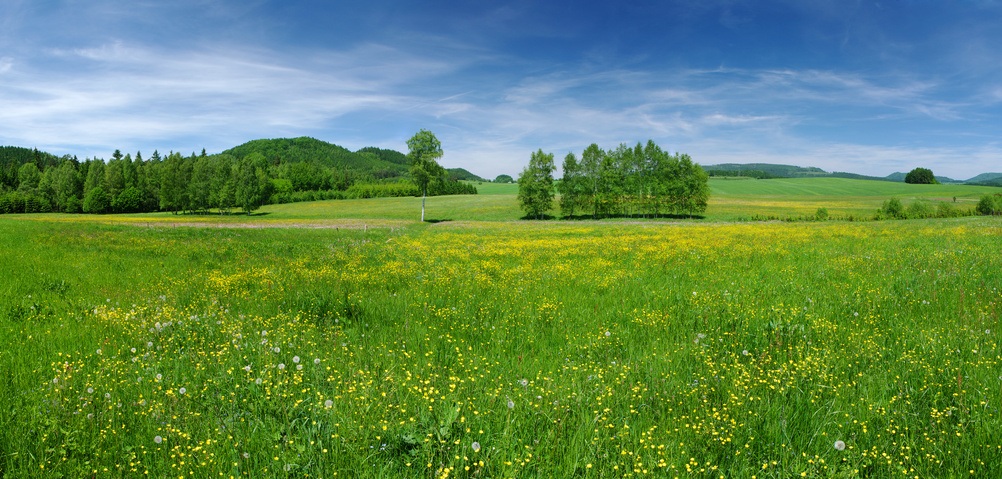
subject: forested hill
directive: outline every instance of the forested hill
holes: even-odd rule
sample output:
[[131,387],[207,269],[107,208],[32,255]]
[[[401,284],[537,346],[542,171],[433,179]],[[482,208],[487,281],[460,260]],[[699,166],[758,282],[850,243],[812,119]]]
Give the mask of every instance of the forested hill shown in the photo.
[[343,147],[309,137],[265,139],[254,140],[224,151],[223,154],[229,154],[237,158],[244,158],[256,153],[262,155],[270,165],[277,166],[283,164],[306,162],[317,163],[325,167],[349,172],[354,176],[381,178],[403,177],[407,175],[407,158],[403,153],[371,147],[366,148],[353,152]]

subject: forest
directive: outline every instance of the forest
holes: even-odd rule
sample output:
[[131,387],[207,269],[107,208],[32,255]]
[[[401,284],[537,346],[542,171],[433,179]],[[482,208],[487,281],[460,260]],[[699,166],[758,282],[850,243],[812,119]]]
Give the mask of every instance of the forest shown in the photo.
[[[238,210],[249,213],[266,204],[333,199],[403,196],[416,196],[422,193],[409,176],[406,156],[399,152],[371,147],[352,152],[342,147],[310,138],[255,140],[218,154],[192,153],[189,157],[173,151],[163,156],[156,150],[146,159],[139,151],[134,155],[116,150],[110,160],[92,159],[81,161],[70,155],[60,157],[33,149],[0,146],[0,213],[64,212],[69,213],[127,213],[165,211],[177,213],[229,213]],[[476,194],[475,186],[457,181],[448,172],[433,179],[428,187],[428,195]]]

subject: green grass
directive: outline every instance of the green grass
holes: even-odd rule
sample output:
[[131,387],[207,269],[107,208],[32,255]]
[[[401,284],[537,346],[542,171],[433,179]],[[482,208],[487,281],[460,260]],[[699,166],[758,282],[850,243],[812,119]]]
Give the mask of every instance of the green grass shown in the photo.
[[1002,469],[1002,348],[998,339],[1001,296],[1000,218],[810,223],[447,222],[427,226],[407,221],[342,222],[345,228],[201,228],[78,221],[89,217],[38,215],[0,218],[0,370],[5,372],[0,388],[0,474],[4,477],[549,477],[987,477]]

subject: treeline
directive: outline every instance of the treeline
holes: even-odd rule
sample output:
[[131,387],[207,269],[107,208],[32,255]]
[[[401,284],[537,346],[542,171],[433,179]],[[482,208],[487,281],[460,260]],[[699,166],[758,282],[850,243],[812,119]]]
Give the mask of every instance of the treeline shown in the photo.
[[707,170],[707,172],[710,177],[741,177],[759,179],[769,179],[780,178],[762,170],[736,170],[714,169]]
[[[228,213],[235,210],[252,212],[264,204],[314,200],[418,195],[417,187],[407,179],[394,176],[393,181],[380,181],[372,176],[364,177],[353,171],[314,161],[283,162],[279,159],[270,160],[257,151],[241,157],[228,153],[184,156],[173,151],[163,158],[156,150],[147,160],[139,151],[134,156],[116,151],[110,160],[88,159],[82,162],[71,156],[59,157],[23,148],[4,147],[0,154],[0,213],[64,212],[69,213],[127,213],[165,211],[177,213]],[[476,194],[476,189],[471,185],[439,177],[429,185],[429,194]],[[367,152],[366,156],[376,157],[375,152]]]
[[586,148],[579,161],[572,152],[563,161],[563,177],[557,185],[560,196],[560,211],[563,216],[589,215],[595,218],[605,216],[634,216],[697,215],[705,212],[709,195],[708,174],[686,154],[668,154],[650,139],[646,145],[639,143],[631,148],[623,143],[613,150],[602,150],[595,143]]

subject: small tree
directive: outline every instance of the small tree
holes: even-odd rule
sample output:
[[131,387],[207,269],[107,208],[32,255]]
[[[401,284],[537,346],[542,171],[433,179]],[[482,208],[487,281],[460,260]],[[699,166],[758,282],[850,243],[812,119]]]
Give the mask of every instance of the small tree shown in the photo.
[[976,207],[976,212],[982,215],[998,215],[1002,214],[1002,195],[996,194],[994,195],[986,194],[981,197],[977,206]]
[[515,182],[513,178],[509,175],[505,174],[501,174],[496,177],[493,182],[496,183],[506,183],[510,184]]
[[553,154],[544,153],[541,149],[532,154],[529,164],[521,173],[518,180],[519,189],[518,196],[521,206],[528,217],[535,217],[542,219],[545,212],[553,208],[554,186],[553,172],[555,168]]
[[410,173],[412,177],[422,194],[421,221],[425,221],[425,208],[428,186],[433,179],[444,177],[445,169],[437,163],[437,159],[443,155],[441,144],[432,132],[422,129],[406,142],[410,150],[407,156],[410,162]]
[[926,168],[915,168],[906,175],[905,182],[911,184],[939,184],[932,171]]
[[893,197],[892,199],[885,201],[880,211],[883,214],[888,217],[893,218],[900,219],[905,217],[905,211],[901,201]]

